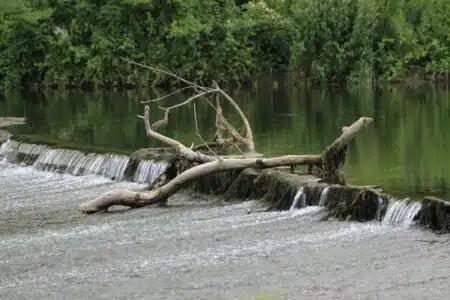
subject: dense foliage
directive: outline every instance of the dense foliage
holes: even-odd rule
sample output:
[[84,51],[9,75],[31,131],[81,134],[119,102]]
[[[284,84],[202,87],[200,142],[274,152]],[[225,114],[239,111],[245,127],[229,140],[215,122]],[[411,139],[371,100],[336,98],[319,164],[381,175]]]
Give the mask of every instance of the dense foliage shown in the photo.
[[121,85],[129,83],[144,85],[162,83],[168,79],[144,69],[133,67],[123,61],[122,56],[149,65],[162,65],[192,80],[227,80],[275,72],[294,71],[296,75],[319,82],[348,82],[357,83],[380,79],[392,80],[417,75],[421,78],[434,79],[447,78],[450,66],[450,0],[268,0],[262,1],[228,0],[2,0],[0,4],[0,69],[3,86],[11,87],[31,83],[60,83],[80,85],[86,83],[97,85]]

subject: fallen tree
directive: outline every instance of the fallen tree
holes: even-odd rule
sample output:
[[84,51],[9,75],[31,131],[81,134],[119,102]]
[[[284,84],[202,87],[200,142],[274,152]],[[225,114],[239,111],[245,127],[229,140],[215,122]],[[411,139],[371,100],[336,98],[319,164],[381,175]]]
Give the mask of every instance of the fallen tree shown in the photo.
[[[150,106],[146,104],[143,116],[137,116],[143,119],[145,125],[147,137],[158,140],[173,148],[178,156],[192,163],[192,166],[172,178],[167,178],[147,191],[115,190],[107,192],[92,200],[80,205],[79,210],[85,213],[93,213],[105,210],[114,205],[121,205],[136,208],[165,201],[191,181],[216,173],[233,170],[241,170],[249,168],[260,169],[288,166],[309,165],[309,172],[326,182],[332,184],[346,184],[341,171],[344,163],[347,146],[364,127],[372,122],[372,118],[362,117],[348,127],[343,127],[341,135],[320,154],[306,155],[289,155],[269,158],[255,157],[255,149],[251,127],[245,115],[234,100],[215,84],[213,88],[201,87],[182,79],[190,87],[196,90],[196,94],[185,101],[171,107],[164,108],[164,118],[151,124],[150,119]],[[205,143],[196,147],[187,147],[180,142],[155,131],[162,125],[167,125],[170,111],[207,95],[216,97],[216,106],[206,99],[216,112],[216,134],[214,142],[206,143],[199,133],[197,123],[196,127],[198,136]],[[230,103],[243,122],[245,131],[243,136],[227,121],[223,115],[219,97],[222,97]],[[241,151],[240,157],[222,157],[214,151],[223,147],[235,147]],[[158,98],[147,102],[155,102],[164,98]],[[245,147],[246,153],[242,152],[240,147]],[[194,103],[194,115],[196,120],[195,105]],[[225,137],[225,133],[229,133],[230,137]]]

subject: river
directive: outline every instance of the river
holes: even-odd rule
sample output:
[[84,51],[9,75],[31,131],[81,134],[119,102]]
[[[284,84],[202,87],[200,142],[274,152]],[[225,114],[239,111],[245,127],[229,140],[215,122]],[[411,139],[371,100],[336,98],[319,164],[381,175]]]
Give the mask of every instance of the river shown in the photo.
[[[0,299],[253,299],[377,299],[445,299],[450,293],[450,255],[448,235],[437,235],[408,223],[318,221],[324,212],[322,207],[308,207],[291,211],[265,212],[256,201],[239,202],[220,197],[206,197],[186,191],[172,197],[168,208],[155,207],[86,216],[77,211],[78,204],[110,189],[143,187],[139,179],[132,182],[120,180],[123,162],[121,157],[96,157],[104,162],[112,161],[108,173],[95,167],[82,174],[56,173],[42,167],[11,164],[3,146],[0,152],[0,254]],[[318,152],[340,133],[341,128],[363,115],[375,117],[374,126],[359,136],[349,149],[345,172],[350,182],[357,184],[380,184],[384,190],[399,196],[430,194],[444,198],[448,195],[449,161],[445,159],[449,142],[446,131],[449,120],[448,91],[431,87],[416,89],[385,88],[373,90],[342,91],[272,88],[261,83],[262,89],[234,92],[254,128],[257,150],[270,155]],[[0,104],[1,115],[27,116],[28,125],[14,129],[24,134],[34,134],[82,144],[130,150],[158,144],[145,138],[142,125],[135,116],[143,110],[138,100],[156,95],[113,92],[91,93],[50,91],[45,94],[9,94]],[[191,109],[175,112],[165,133],[188,144],[197,141]],[[214,115],[206,114],[206,106],[198,105],[197,111],[201,117],[199,122],[205,136],[213,134]],[[163,115],[154,111],[154,118]]]

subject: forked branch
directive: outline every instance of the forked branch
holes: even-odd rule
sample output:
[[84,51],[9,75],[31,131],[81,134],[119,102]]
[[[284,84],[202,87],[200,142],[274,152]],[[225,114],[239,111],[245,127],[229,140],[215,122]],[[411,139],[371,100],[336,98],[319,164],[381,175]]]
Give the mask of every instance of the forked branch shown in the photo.
[[342,135],[333,142],[322,155],[289,155],[271,158],[246,158],[242,159],[230,158],[223,158],[215,156],[206,155],[192,150],[175,140],[154,131],[151,126],[149,120],[150,110],[149,106],[145,106],[144,117],[143,117],[148,137],[157,139],[171,146],[182,156],[192,161],[200,163],[200,165],[195,166],[183,172],[167,183],[160,187],[147,192],[124,190],[108,192],[98,197],[79,206],[80,211],[87,213],[94,213],[103,210],[105,210],[114,205],[122,205],[130,207],[140,207],[166,200],[182,188],[188,183],[193,180],[216,173],[233,170],[240,170],[248,168],[262,169],[282,166],[305,165],[314,165],[319,166],[327,164],[328,157],[332,157],[332,153],[343,151],[346,146],[363,127],[373,120],[370,118],[361,118],[345,130]]

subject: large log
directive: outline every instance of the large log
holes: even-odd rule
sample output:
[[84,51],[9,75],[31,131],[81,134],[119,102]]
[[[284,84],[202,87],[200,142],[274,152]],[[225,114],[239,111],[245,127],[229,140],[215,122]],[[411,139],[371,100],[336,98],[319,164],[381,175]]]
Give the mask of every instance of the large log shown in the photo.
[[232,159],[220,159],[193,167],[187,170],[164,185],[158,188],[148,192],[137,192],[125,190],[110,191],[86,203],[80,205],[79,208],[82,212],[89,213],[94,213],[114,205],[122,205],[132,207],[140,207],[156,203],[165,200],[177,192],[187,183],[198,178],[216,173],[232,170],[240,170],[248,168],[254,168],[258,169],[301,164],[311,164],[320,161],[321,157],[316,155],[291,155],[273,158],[261,159],[262,158]]
[[79,206],[80,211],[87,213],[93,213],[104,210],[113,205],[122,205],[132,207],[140,207],[166,200],[184,186],[191,181],[211,174],[233,170],[240,170],[248,168],[262,169],[281,166],[304,165],[320,165],[329,156],[337,151],[341,151],[351,141],[358,131],[362,129],[366,123],[370,122],[371,118],[362,118],[343,131],[345,132],[328,147],[324,155],[290,155],[271,158],[228,158],[206,155],[188,148],[178,141],[158,133],[153,130],[149,120],[150,110],[149,106],[145,106],[144,114],[143,118],[145,125],[148,138],[155,138],[171,146],[182,156],[191,161],[202,163],[183,172],[165,184],[148,192],[123,190],[108,192],[98,197]]

